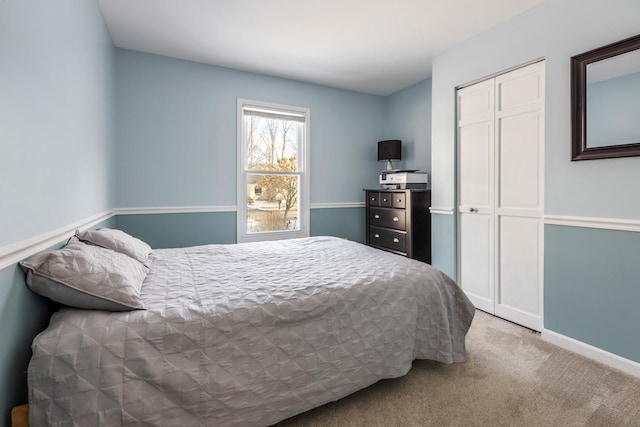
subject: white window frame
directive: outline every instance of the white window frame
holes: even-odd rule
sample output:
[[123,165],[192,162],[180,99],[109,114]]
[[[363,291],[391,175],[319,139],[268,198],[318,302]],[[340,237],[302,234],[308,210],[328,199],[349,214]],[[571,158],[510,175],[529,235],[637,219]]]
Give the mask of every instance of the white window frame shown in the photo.
[[[287,105],[237,98],[237,150],[238,155],[237,170],[237,243],[260,241],[290,239],[310,236],[310,221],[309,170],[310,125],[310,108]],[[299,205],[298,220],[299,230],[272,231],[249,233],[247,229],[247,186],[248,176],[247,163],[246,130],[244,124],[244,107],[263,108],[269,110],[273,110],[284,114],[289,113],[297,115],[304,115],[305,121],[303,140],[298,146],[298,172],[300,189],[298,197]]]

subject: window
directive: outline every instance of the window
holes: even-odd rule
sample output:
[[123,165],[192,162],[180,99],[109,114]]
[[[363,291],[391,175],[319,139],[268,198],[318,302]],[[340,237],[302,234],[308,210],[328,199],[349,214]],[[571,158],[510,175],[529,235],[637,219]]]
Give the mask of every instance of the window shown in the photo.
[[273,240],[309,236],[309,190],[308,167],[309,127],[310,109],[238,99],[238,188],[237,241],[242,242],[262,240]]

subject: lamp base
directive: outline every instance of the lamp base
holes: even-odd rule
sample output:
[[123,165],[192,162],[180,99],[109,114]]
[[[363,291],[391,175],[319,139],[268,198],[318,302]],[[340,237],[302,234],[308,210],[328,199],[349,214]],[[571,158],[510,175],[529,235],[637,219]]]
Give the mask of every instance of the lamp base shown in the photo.
[[388,171],[392,171],[393,169],[392,165],[392,161],[391,160],[387,160],[387,164],[386,169]]

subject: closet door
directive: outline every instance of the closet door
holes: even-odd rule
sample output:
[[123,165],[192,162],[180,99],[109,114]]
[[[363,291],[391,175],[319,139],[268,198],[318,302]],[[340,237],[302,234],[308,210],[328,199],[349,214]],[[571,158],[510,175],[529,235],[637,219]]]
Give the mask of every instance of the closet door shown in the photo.
[[458,185],[459,203],[458,208],[459,242],[459,282],[476,307],[489,312],[494,312],[494,230],[494,123],[495,119],[494,108],[494,81],[489,80],[458,91],[458,142],[459,176]]
[[544,63],[541,62],[495,77],[496,99],[496,128],[497,178],[496,222],[497,232],[497,266],[495,314],[536,330],[542,329],[543,206],[544,88]]
[[542,247],[544,114],[544,62],[539,62],[459,90],[457,99],[458,133],[458,281],[477,308],[537,330],[542,328]]

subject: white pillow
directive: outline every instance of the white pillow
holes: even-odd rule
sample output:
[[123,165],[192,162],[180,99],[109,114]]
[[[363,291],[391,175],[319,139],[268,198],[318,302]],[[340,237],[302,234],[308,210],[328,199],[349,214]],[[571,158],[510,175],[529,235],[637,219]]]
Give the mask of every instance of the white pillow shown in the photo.
[[142,263],[146,263],[152,250],[148,244],[118,229],[102,228],[96,230],[76,231],[75,236],[80,240],[86,243],[113,250],[126,255]]
[[149,270],[141,263],[123,254],[105,248],[84,244],[73,237],[66,246],[60,249],[35,255],[19,263],[27,274],[27,284],[34,292],[65,305],[80,308],[113,311],[126,311],[136,309],[145,309],[140,298],[141,285]]

